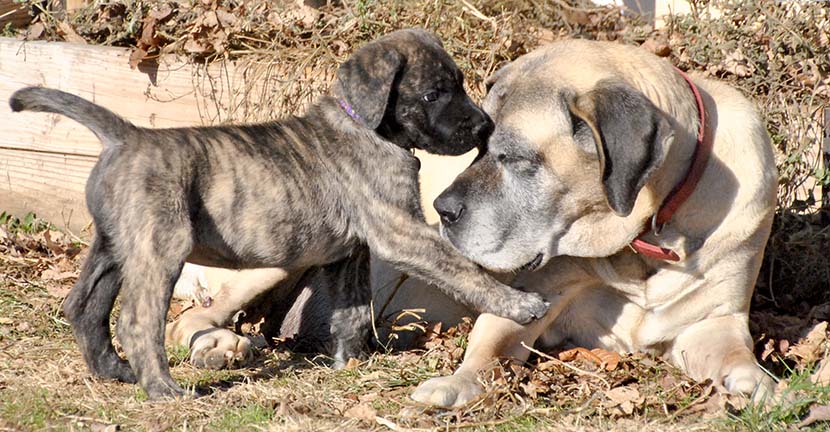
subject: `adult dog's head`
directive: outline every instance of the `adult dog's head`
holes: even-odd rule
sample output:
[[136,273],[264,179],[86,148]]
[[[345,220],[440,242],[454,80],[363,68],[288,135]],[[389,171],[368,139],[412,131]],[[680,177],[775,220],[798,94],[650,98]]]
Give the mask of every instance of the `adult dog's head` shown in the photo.
[[[433,203],[442,220],[442,232],[462,253],[491,270],[508,271],[523,268],[535,269],[557,255],[595,257],[612,255],[638,235],[677,179],[664,165],[681,174],[686,168],[663,163],[674,139],[694,140],[694,130],[678,126],[677,112],[691,125],[697,112],[686,82],[666,62],[635,48],[587,41],[570,41],[554,44],[524,56],[498,71],[488,82],[488,93],[483,105],[496,124],[485,154],[466,170]],[[664,96],[676,111],[671,115],[654,106],[655,94]],[[677,157],[686,163],[688,154]]]
[[417,28],[393,32],[361,47],[339,68],[333,90],[334,95],[351,107],[362,122],[385,138],[406,149],[418,148],[434,154],[459,155],[477,147],[482,147],[494,126],[489,117],[473,103],[463,88],[463,74],[444,49],[439,39],[431,33]]

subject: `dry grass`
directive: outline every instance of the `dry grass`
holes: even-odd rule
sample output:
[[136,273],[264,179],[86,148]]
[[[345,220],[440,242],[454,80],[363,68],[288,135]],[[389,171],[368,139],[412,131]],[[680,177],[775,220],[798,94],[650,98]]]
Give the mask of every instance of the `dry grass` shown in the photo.
[[374,352],[368,360],[337,372],[326,367],[324,359],[301,356],[281,347],[260,350],[253,364],[238,370],[214,371],[195,369],[186,362],[187,351],[168,351],[174,379],[204,396],[183,400],[150,403],[138,386],[93,379],[88,373],[59,309],[76,277],[86,249],[74,236],[53,230],[49,224],[33,218],[0,222],[0,397],[0,430],[84,429],[97,430],[457,430],[679,430],[787,430],[812,407],[830,402],[830,389],[811,384],[810,377],[816,363],[827,356],[830,343],[825,323],[803,340],[804,330],[811,328],[816,319],[756,314],[754,321],[767,335],[759,352],[766,363],[782,372],[790,384],[791,400],[773,413],[745,407],[746,400],[718,394],[714,385],[696,383],[663,361],[642,354],[624,355],[602,351],[538,352],[525,364],[501,363],[479,378],[486,389],[485,396],[457,410],[439,410],[420,405],[407,398],[417,384],[431,377],[450,374],[460,363],[472,322],[443,330],[440,324],[429,324],[417,350],[406,352]]
[[76,277],[86,249],[58,231],[37,231],[32,224],[12,227],[0,224],[0,421],[0,430],[81,429],[104,430],[126,429],[135,430],[199,429],[212,430],[434,430],[438,429],[523,430],[574,428],[602,431],[613,425],[624,430],[657,430],[688,429],[711,430],[724,415],[721,408],[728,400],[714,396],[712,387],[695,383],[662,361],[641,355],[622,356],[601,352],[593,354],[541,353],[527,364],[500,364],[481,378],[487,390],[486,396],[458,410],[437,410],[414,403],[407,397],[417,384],[430,377],[449,374],[460,362],[471,323],[443,330],[440,325],[430,325],[419,350],[408,352],[376,352],[365,362],[337,372],[326,367],[320,359],[304,357],[281,348],[260,350],[253,364],[241,370],[211,371],[196,369],[185,362],[187,352],[169,351],[173,376],[182,384],[205,395],[196,399],[150,403],[138,386],[98,380],[90,377],[59,309],[62,301]]

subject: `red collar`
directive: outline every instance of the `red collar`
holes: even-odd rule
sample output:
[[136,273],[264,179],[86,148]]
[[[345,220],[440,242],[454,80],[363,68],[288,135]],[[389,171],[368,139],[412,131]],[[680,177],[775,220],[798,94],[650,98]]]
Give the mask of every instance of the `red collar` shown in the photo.
[[691,164],[684,179],[674,188],[663,202],[659,210],[652,216],[650,226],[646,227],[640,235],[629,244],[634,251],[650,258],[669,261],[679,261],[680,257],[674,251],[644,241],[642,237],[650,232],[658,235],[664,226],[672,217],[677,210],[693,192],[705,169],[712,151],[713,142],[710,134],[706,136],[706,118],[705,109],[700,92],[689,76],[679,69],[675,68],[680,75],[685,79],[693,93],[696,101],[699,114],[699,127],[696,145]]

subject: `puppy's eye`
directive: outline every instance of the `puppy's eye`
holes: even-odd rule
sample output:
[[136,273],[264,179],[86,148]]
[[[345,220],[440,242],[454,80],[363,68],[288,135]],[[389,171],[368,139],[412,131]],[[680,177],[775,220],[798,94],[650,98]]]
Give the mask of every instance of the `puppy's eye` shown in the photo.
[[439,93],[436,91],[430,91],[424,95],[423,98],[426,102],[433,102],[437,101],[439,97]]

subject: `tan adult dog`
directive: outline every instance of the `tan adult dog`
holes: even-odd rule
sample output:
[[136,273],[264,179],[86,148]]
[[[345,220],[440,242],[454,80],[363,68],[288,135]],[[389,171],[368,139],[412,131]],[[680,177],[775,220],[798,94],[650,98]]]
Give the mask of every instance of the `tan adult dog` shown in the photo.
[[[421,402],[447,407],[463,405],[482,392],[476,376],[500,357],[528,358],[529,351],[521,345],[571,345],[620,351],[647,351],[666,358],[697,380],[711,379],[733,392],[760,395],[773,383],[755,361],[748,326],[748,309],[774,214],[777,177],[772,148],[762,122],[751,103],[737,91],[721,83],[696,77],[692,80],[701,93],[706,119],[705,138],[713,147],[696,186],[665,226],[652,227],[650,222],[673,189],[683,182],[695,158],[700,114],[691,85],[669,63],[638,48],[609,43],[573,40],[547,45],[507,65],[491,78],[484,107],[497,124],[485,155],[462,173],[434,203],[442,218],[442,232],[463,254],[492,271],[518,272],[513,284],[542,293],[553,306],[543,319],[524,326],[486,313],[477,318],[463,363],[453,375],[431,379],[417,388],[412,397]],[[651,258],[635,252],[629,245],[645,231],[641,240],[676,252],[678,261]]]
[[[699,113],[690,85],[666,62],[636,48],[600,42],[570,41],[548,45],[515,61],[494,75],[484,107],[497,122],[487,155],[463,173],[437,204],[447,207],[454,202],[465,208],[457,220],[442,230],[465,255],[498,272],[522,268],[513,283],[542,293],[554,304],[547,317],[526,327],[488,314],[478,317],[463,364],[454,375],[428,380],[413,393],[414,399],[441,406],[460,406],[482,392],[476,375],[502,357],[528,358],[520,342],[545,346],[572,345],[621,351],[648,351],[665,357],[695,378],[722,382],[730,391],[748,393],[767,388],[772,382],[755,363],[747,324],[749,303],[774,211],[776,175],[772,152],[763,124],[750,102],[729,86],[694,77],[703,97],[708,126],[705,133],[713,139],[713,153],[695,190],[658,235],[648,234],[644,239],[677,252],[679,262],[650,259],[634,253],[627,245],[642,232],[667,195],[686,176],[696,144]],[[168,328],[172,341],[185,344],[194,339],[194,359],[245,357],[251,352],[248,341],[228,330],[215,328],[242,306],[219,298],[211,308],[192,310]],[[453,323],[465,311],[437,292],[410,280],[399,292],[389,310],[426,306],[429,318]],[[422,159],[421,192],[427,204],[471,161],[469,157],[459,160]],[[223,283],[254,284],[268,279],[259,275],[210,269],[202,282],[214,291]],[[398,274],[373,262],[374,303],[383,304]],[[612,153],[607,141],[646,150],[644,165]],[[632,177],[616,185],[603,181],[603,168],[627,172]],[[435,220],[431,207],[423,206],[429,222]]]

